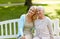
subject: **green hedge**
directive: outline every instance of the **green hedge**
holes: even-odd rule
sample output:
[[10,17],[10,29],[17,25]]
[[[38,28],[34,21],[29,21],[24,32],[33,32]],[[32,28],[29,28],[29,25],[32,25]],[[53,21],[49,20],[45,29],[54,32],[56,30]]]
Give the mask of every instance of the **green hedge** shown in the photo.
[[0,21],[6,20],[15,19],[19,18],[21,15],[22,14],[26,13],[26,11],[27,7],[25,6],[2,6],[4,7],[0,7]]

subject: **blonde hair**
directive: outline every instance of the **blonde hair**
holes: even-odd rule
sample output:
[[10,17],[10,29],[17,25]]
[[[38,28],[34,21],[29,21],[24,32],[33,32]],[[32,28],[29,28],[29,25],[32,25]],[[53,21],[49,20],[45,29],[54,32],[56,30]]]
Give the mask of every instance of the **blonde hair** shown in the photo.
[[30,9],[35,9],[36,11],[37,6],[31,6],[28,11],[28,14]]
[[[31,19],[32,21],[36,19],[36,11],[35,13],[32,17]],[[35,6],[31,6],[29,10],[35,8],[34,9],[36,10],[37,7]],[[29,12],[28,10],[27,16],[29,13]]]

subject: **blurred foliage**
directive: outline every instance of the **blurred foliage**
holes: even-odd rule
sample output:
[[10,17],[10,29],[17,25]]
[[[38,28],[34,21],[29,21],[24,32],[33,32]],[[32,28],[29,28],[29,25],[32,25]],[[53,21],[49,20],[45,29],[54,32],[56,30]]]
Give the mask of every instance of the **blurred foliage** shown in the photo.
[[55,10],[58,15],[60,15],[60,9],[57,9]]
[[5,2],[5,4],[14,3],[18,3],[25,2],[25,0],[0,0],[0,4],[4,4]]
[[[51,18],[51,19],[56,19],[57,18],[60,19],[60,9],[55,9],[55,11],[54,12],[48,12],[45,15]],[[53,14],[53,13],[55,13]],[[54,15],[55,14],[55,15]]]
[[33,4],[36,6],[48,6],[48,4]]
[[60,9],[57,9],[55,10],[57,14],[57,18],[59,18],[60,20]]
[[1,7],[0,5],[0,21],[12,19],[20,18],[21,14],[27,13],[26,12],[27,7],[25,6],[5,6]]

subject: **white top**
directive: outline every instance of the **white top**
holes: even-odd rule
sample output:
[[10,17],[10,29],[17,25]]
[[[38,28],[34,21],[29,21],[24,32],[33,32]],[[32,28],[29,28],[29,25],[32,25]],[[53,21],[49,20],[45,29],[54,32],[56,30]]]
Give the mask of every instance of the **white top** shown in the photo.
[[25,35],[29,34],[32,35],[32,34],[33,22],[28,22],[26,17],[25,15],[25,20],[24,29],[24,33]]
[[41,20],[39,19],[35,20],[34,25],[35,23],[36,35],[36,36],[43,37],[49,36],[53,36],[53,31],[52,24],[50,18],[46,17],[45,18]]

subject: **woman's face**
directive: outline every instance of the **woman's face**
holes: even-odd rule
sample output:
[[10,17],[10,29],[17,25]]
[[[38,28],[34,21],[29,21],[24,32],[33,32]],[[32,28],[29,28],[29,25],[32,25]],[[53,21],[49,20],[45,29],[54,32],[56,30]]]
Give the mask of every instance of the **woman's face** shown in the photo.
[[44,15],[44,11],[39,9],[37,9],[37,15],[38,17],[42,17]]
[[31,7],[28,12],[29,16],[32,16],[36,14],[36,8],[35,7]]

